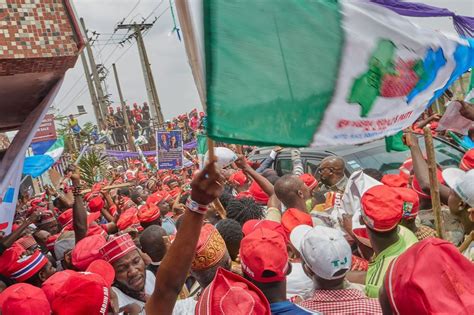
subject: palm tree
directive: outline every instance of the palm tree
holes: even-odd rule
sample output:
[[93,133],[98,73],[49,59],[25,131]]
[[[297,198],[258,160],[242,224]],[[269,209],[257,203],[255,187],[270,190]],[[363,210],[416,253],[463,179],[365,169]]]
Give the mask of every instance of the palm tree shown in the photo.
[[81,178],[90,186],[110,176],[110,174],[107,168],[110,164],[108,157],[101,151],[94,148],[90,148],[92,149],[84,155],[79,162],[79,166],[81,173]]

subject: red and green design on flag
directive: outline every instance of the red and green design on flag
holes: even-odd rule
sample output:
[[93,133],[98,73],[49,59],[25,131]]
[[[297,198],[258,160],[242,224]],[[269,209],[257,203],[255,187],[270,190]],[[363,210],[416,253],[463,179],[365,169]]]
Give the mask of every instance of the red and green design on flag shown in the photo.
[[208,135],[214,140],[234,143],[264,145],[309,146],[363,143],[395,134],[412,124],[426,108],[460,75],[473,65],[473,41],[459,38],[449,38],[439,33],[421,29],[411,24],[408,20],[385,8],[365,0],[245,0],[237,1],[215,0],[176,0],[188,55],[202,101],[207,106],[208,122]]

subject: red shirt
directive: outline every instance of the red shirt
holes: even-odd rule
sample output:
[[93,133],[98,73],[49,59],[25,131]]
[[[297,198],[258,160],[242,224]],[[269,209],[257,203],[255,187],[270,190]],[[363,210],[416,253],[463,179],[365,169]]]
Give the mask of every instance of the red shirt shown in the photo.
[[339,290],[315,290],[314,295],[310,298],[298,304],[303,307],[311,310],[320,312],[326,315],[331,314],[383,314],[378,299],[375,299],[366,297],[364,293],[356,289],[341,289]]

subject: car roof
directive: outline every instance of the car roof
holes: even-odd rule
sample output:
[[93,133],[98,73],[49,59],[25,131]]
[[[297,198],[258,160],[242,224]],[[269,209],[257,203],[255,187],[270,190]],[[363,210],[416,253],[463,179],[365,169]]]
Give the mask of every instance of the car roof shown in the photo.
[[[351,154],[357,152],[373,148],[380,147],[381,145],[385,145],[383,139],[375,141],[358,145],[347,145],[331,146],[311,147],[299,148],[301,154],[306,153],[327,156],[335,155],[338,156],[343,156]],[[269,147],[261,147],[254,150],[250,155],[257,156],[263,155],[267,156],[275,147],[267,146]],[[285,155],[290,154],[292,148],[285,148],[281,150],[281,154]]]

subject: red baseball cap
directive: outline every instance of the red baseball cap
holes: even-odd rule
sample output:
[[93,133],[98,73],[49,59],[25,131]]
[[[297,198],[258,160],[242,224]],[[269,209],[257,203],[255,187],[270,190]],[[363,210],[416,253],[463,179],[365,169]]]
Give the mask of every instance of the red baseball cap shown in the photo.
[[73,249],[71,255],[72,263],[77,269],[81,271],[85,271],[92,262],[97,259],[100,259],[102,256],[99,251],[106,243],[105,237],[100,234],[89,236],[79,241]]
[[11,269],[14,265],[16,262],[26,250],[24,247],[19,244],[20,243],[15,242],[11,246],[0,255],[0,274],[1,274],[5,276],[9,276],[11,273]]
[[464,155],[460,163],[460,164],[459,168],[465,171],[468,171],[474,168],[474,149],[469,149]]
[[50,305],[44,292],[39,288],[29,284],[23,283],[19,283],[8,287],[0,294],[0,308],[2,315],[51,315],[51,310]]
[[103,314],[107,314],[110,297],[110,289],[108,285],[100,275],[93,273],[85,273],[77,272],[70,275],[56,294],[51,304],[53,314],[62,315]]
[[89,272],[97,274],[101,276],[102,276],[108,287],[111,287],[114,281],[115,277],[115,271],[112,265],[106,261],[102,259],[98,259],[91,262],[86,271]]
[[45,281],[43,282],[42,287],[41,287],[45,294],[50,304],[54,299],[56,295],[56,294],[61,288],[64,284],[66,280],[71,276],[69,275],[76,273],[76,271],[70,270],[62,270],[64,271],[59,271],[55,273],[51,276]]
[[275,221],[269,220],[263,220],[254,219],[246,221],[242,227],[242,231],[244,235],[245,236],[251,233],[257,229],[260,228],[271,230],[279,233],[284,238],[286,243],[289,241],[288,236],[285,231],[281,223]]
[[57,234],[51,235],[47,238],[46,245],[46,246],[50,252],[54,253],[54,247],[55,243],[58,238],[60,234],[58,232]]
[[387,174],[382,177],[381,182],[386,185],[392,187],[407,187],[408,183],[408,178],[405,177],[398,174]]
[[240,171],[234,173],[229,177],[229,181],[233,184],[239,186],[243,186],[247,181],[247,177],[244,172],[240,170]]
[[195,308],[195,315],[245,315],[249,314],[256,315],[266,315],[271,314],[270,306],[265,296],[254,284],[240,276],[222,268],[219,268],[212,282],[205,288],[200,296]]
[[93,198],[88,202],[89,210],[91,212],[97,212],[101,211],[104,206],[105,202],[104,201],[100,196],[97,196]]
[[371,188],[364,193],[361,200],[361,215],[367,227],[373,230],[381,232],[389,231],[395,228],[402,218],[403,208],[404,202],[401,195],[397,191],[397,189],[384,185],[378,185]]
[[248,192],[249,190],[249,192],[255,201],[256,203],[265,205],[268,203],[269,197],[255,181],[250,185]]
[[313,222],[310,214],[307,213],[302,211],[295,208],[289,208],[283,213],[281,221],[281,225],[282,225],[288,237],[293,229],[297,226],[302,225],[306,225],[313,226]]
[[414,219],[417,215],[419,210],[419,199],[418,195],[413,189],[405,188],[400,188],[396,191],[401,195],[403,202],[403,210],[402,217],[406,219],[410,219],[410,218]]
[[236,195],[236,199],[251,198],[253,199],[253,197],[249,191],[245,191],[241,192]]
[[310,190],[313,190],[318,184],[318,182],[314,176],[310,174],[305,173],[305,174],[300,175],[300,178]]
[[454,245],[447,241],[436,238],[427,238],[413,245],[402,254],[393,260],[387,270],[384,283],[386,293],[391,305],[392,310],[397,314],[474,314],[474,264],[462,255]]
[[352,230],[354,235],[359,242],[368,247],[372,248],[371,242],[369,237],[368,232],[366,227],[362,227],[360,228],[355,228]]
[[72,223],[73,217],[73,210],[71,207],[60,214],[57,218],[57,220],[63,227],[69,224],[70,223]]
[[[257,229],[243,238],[240,247],[240,258],[243,272],[252,279],[258,282],[265,283],[283,281],[286,277],[288,266],[288,255],[285,241],[281,234],[274,231],[261,228]],[[273,276],[264,276],[270,272]]]
[[139,207],[138,214],[137,216],[140,222],[151,222],[156,220],[161,217],[160,216],[160,210],[155,204],[151,203],[147,205],[143,205]]

